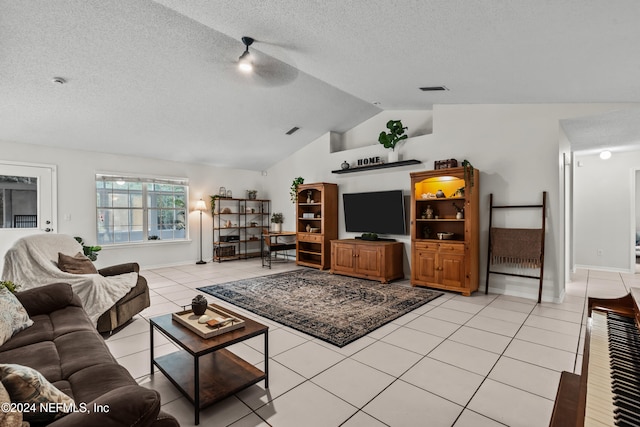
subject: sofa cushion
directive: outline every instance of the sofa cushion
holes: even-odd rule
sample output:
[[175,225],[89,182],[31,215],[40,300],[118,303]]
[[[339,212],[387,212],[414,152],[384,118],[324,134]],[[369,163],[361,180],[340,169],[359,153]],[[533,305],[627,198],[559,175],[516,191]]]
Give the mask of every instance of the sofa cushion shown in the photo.
[[[8,392],[12,402],[33,405],[30,409],[23,411],[23,420],[31,422],[47,422],[51,421],[60,415],[62,411],[67,412],[71,412],[74,407],[74,400],[60,391],[49,382],[36,370],[25,366],[13,364],[0,365],[0,381]],[[47,404],[50,403],[57,403],[62,405],[54,405],[52,411],[50,407],[45,408],[48,410],[42,410],[41,404]]]
[[73,256],[66,255],[59,252],[58,255],[58,267],[65,272],[75,274],[99,274],[92,261],[80,252]]
[[60,366],[63,378],[70,378],[71,375],[81,370],[95,365],[110,364],[116,364],[116,361],[109,351],[102,337],[95,331],[79,331],[66,334],[54,339],[55,345],[60,358]]
[[7,350],[53,339],[53,328],[48,315],[37,315],[30,318],[34,322],[32,326],[13,335],[13,337],[3,345],[0,348],[0,353]]
[[6,287],[0,285],[0,346],[9,340],[14,334],[23,330],[34,324],[33,322],[29,317],[26,310],[13,293],[9,291]]
[[12,364],[19,363],[22,365],[31,367],[41,373],[46,379],[52,383],[63,379],[61,369],[61,361],[56,347],[52,341],[45,341],[31,344],[1,352],[0,353],[0,364]]
[[54,283],[44,286],[40,286],[23,291],[17,292],[16,296],[21,303],[25,308],[30,316],[34,316],[40,314],[48,314],[71,305],[81,307],[83,306],[78,296],[74,294],[70,285],[66,283]]

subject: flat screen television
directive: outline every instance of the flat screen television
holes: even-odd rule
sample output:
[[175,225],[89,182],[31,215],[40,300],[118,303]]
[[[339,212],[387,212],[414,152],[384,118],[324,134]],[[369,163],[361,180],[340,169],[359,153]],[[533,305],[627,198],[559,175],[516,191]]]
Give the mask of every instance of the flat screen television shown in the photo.
[[406,222],[405,215],[404,198],[402,190],[393,190],[389,191],[368,192],[356,193],[343,193],[343,204],[345,223],[345,228],[347,232],[358,232],[369,233],[402,235],[406,234]]

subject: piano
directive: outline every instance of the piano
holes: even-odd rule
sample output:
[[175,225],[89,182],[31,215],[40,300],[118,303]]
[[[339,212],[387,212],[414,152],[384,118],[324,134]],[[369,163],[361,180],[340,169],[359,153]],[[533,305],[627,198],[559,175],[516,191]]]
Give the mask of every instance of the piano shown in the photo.
[[623,427],[634,426],[640,427],[640,288],[632,288],[630,293],[624,297],[611,299],[595,298],[588,298],[588,319],[584,345],[582,371],[580,375],[568,372],[562,372],[550,424],[551,427],[594,426],[619,426]]

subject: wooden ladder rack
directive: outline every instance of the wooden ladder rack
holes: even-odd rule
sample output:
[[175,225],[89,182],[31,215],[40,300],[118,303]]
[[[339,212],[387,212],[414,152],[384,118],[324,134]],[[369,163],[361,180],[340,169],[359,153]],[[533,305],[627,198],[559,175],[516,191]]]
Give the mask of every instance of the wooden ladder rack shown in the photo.
[[[543,280],[544,266],[545,229],[546,204],[547,192],[543,191],[541,204],[515,205],[493,205],[493,193],[490,194],[489,230],[486,277],[485,294],[488,294],[489,282],[489,277],[491,273],[495,274],[535,279],[539,279],[538,302],[539,304],[541,301]],[[542,209],[541,233],[540,237],[541,241],[541,250],[539,258],[540,268],[540,272],[539,276],[494,271],[490,270],[492,255],[492,243],[491,234],[494,209]]]

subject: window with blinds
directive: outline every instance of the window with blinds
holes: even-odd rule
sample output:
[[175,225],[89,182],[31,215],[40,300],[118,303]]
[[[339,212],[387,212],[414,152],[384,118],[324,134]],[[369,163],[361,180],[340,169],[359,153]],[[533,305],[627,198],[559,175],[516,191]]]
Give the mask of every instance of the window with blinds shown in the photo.
[[96,174],[97,210],[97,242],[102,245],[159,240],[186,240],[188,235],[187,228],[188,179],[145,178]]

